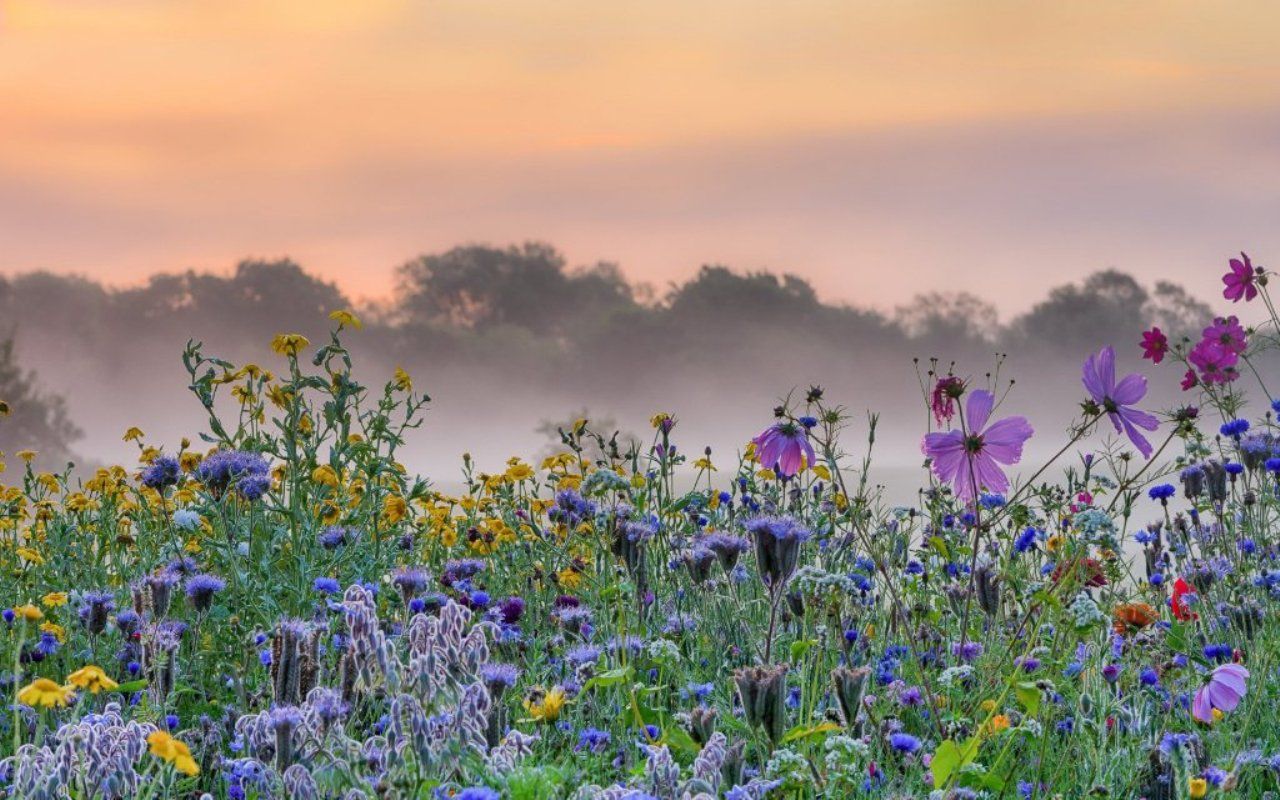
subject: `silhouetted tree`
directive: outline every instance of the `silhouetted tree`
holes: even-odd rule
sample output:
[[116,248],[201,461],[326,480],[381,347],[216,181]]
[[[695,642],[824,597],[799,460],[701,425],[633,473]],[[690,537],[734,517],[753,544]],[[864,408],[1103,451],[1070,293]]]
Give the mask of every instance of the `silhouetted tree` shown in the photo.
[[12,338],[0,343],[0,399],[8,413],[0,422],[0,450],[10,456],[18,450],[38,450],[41,463],[53,469],[60,469],[74,457],[70,446],[83,435],[68,417],[64,400],[61,396],[40,390],[36,372],[23,370],[16,362]]

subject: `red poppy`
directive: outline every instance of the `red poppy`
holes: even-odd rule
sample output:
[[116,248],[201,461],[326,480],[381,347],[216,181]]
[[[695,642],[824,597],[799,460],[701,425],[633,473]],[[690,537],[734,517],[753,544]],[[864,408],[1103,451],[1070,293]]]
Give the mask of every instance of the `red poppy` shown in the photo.
[[1179,577],[1174,584],[1170,604],[1172,612],[1175,618],[1182,621],[1198,620],[1198,614],[1190,610],[1188,606],[1183,600],[1184,595],[1195,593],[1183,577]]
[[1051,576],[1054,583],[1058,583],[1069,571],[1076,572],[1085,587],[1097,587],[1106,586],[1108,582],[1100,562],[1092,558],[1086,558],[1079,562],[1061,563],[1056,566]]

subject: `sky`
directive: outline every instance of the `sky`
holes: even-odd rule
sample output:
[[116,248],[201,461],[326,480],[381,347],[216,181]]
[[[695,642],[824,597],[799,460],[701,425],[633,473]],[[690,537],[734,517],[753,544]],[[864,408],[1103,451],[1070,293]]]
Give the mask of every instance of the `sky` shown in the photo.
[[888,309],[926,291],[976,290],[1010,314],[1025,308],[1048,288],[1107,266],[1195,287],[1213,286],[1232,252],[1245,248],[1264,262],[1280,247],[1280,129],[1280,5],[1270,2],[827,2],[526,0],[0,0],[0,273],[50,268],[127,286],[161,270],[229,270],[239,258],[289,256],[359,299],[379,299],[393,292],[395,267],[416,255],[467,242],[551,241],[574,263],[616,261],[630,278],[662,288],[708,263],[792,272],[810,279],[823,298]]

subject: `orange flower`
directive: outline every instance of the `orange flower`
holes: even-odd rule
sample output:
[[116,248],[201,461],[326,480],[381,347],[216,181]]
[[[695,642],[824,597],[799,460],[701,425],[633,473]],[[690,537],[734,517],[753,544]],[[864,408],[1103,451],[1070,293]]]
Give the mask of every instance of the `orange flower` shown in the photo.
[[1122,635],[1132,629],[1141,629],[1151,625],[1158,620],[1158,612],[1149,604],[1138,602],[1118,605],[1113,612],[1114,630]]

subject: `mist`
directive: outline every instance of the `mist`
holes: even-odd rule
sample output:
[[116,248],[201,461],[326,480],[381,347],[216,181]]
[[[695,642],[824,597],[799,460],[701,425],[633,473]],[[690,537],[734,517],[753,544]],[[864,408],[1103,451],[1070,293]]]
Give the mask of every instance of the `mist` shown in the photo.
[[[746,442],[772,420],[772,408],[815,385],[849,412],[844,448],[859,459],[866,448],[870,412],[879,415],[871,478],[892,502],[909,503],[926,480],[918,443],[929,422],[920,376],[931,368],[955,373],[978,385],[1012,383],[1000,412],[1026,415],[1037,432],[1023,465],[1032,465],[1059,445],[1083,398],[1079,366],[1087,354],[1112,343],[1124,370],[1142,369],[1151,379],[1146,408],[1168,410],[1178,404],[1178,366],[1152,367],[1139,359],[1140,332],[1155,323],[1171,336],[1196,335],[1213,315],[1208,305],[1180,286],[1165,282],[1147,286],[1121,271],[1103,270],[1055,288],[1021,315],[1003,321],[987,298],[969,294],[927,294],[889,314],[823,300],[802,277],[710,265],[663,289],[628,282],[614,263],[570,265],[551,244],[528,243],[503,247],[471,244],[414,258],[400,267],[394,295],[361,305],[292,261],[244,261],[224,274],[189,271],[157,274],[140,286],[113,289],[92,279],[37,272],[13,276],[0,283],[0,296],[19,365],[36,368],[39,390],[64,398],[67,417],[84,433],[69,443],[69,455],[83,465],[136,462],[138,446],[120,438],[131,425],[145,430],[147,444],[170,448],[208,428],[179,357],[187,340],[201,341],[208,355],[276,370],[283,362],[268,346],[277,332],[301,332],[314,343],[327,341],[331,310],[353,308],[365,322],[363,330],[343,332],[361,382],[377,387],[402,366],[432,399],[423,428],[410,433],[403,463],[445,490],[459,486],[462,453],[470,453],[478,470],[500,470],[509,456],[537,457],[554,444],[547,431],[580,415],[645,440],[651,435],[648,419],[659,410],[678,417],[674,440],[683,451],[700,455],[707,446],[721,471],[731,470]],[[49,443],[17,440],[12,430],[0,444],[6,452]],[[1105,445],[1105,436],[1082,447]]]

